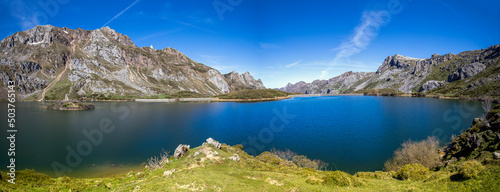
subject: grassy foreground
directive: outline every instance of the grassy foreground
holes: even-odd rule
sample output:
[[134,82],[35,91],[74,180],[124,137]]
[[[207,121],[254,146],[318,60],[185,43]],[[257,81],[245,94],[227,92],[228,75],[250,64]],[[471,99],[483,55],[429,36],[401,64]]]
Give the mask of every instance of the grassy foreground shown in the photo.
[[[394,178],[395,172],[362,172],[352,175],[338,171],[321,171],[305,168],[301,168],[289,163],[284,163],[276,157],[250,156],[236,146],[231,147],[224,144],[221,149],[214,148],[207,143],[199,147],[189,150],[185,156],[177,160],[172,159],[162,167],[152,171],[146,168],[142,171],[138,171],[107,178],[99,178],[79,179],[66,177],[50,178],[46,175],[29,170],[19,171],[17,175],[16,186],[6,182],[7,173],[2,173],[2,180],[0,184],[0,191],[476,191],[495,191],[500,189],[500,165],[496,163],[489,164],[474,178],[466,180],[454,179],[458,171],[452,167],[429,173],[424,179],[416,181],[410,180],[399,180]],[[239,162],[228,159],[236,153],[240,158]],[[200,153],[195,157],[196,152]]]

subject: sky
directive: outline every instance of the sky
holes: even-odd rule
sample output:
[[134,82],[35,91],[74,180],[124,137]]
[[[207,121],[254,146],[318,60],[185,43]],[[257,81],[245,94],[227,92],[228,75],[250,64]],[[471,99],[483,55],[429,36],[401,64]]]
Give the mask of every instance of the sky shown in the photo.
[[429,58],[433,53],[445,54],[486,48],[500,43],[500,0],[356,0],[352,1],[326,0],[307,1],[303,0],[167,0],[162,1],[146,0],[97,1],[57,0],[0,0],[0,39],[6,38],[16,32],[32,28],[36,25],[49,24],[58,27],[79,28],[91,30],[107,26],[130,37],[135,44],[140,47],[153,45],[156,50],[170,47],[178,49],[192,59],[226,73],[236,70],[241,73],[248,71],[257,79],[261,79],[267,88],[279,88],[300,81],[312,82],[317,79],[328,79],[348,71],[361,72],[372,72],[377,70],[387,56],[398,54],[418,58]]

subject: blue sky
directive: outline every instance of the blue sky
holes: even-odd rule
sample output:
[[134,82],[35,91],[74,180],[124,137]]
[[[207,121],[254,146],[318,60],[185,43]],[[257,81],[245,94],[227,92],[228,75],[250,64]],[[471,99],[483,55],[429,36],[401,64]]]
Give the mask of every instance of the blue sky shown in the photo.
[[193,0],[171,1],[135,0],[106,1],[46,0],[21,1],[16,0],[0,0],[0,35],[2,39],[11,35],[17,31],[25,30],[39,24],[50,24],[58,27],[79,28],[90,30],[99,28],[106,25],[128,36],[140,47],[153,45],[157,49],[168,47],[176,48],[194,60],[215,68],[224,73],[234,70],[241,72],[248,71],[256,78],[262,79],[266,87],[273,88],[283,87],[289,82],[305,81],[310,82],[316,79],[327,79],[348,71],[375,71],[387,56],[397,54],[419,58],[428,58],[434,53],[444,54],[484,48],[500,43],[500,1],[494,0],[367,0],[345,1],[265,0]]

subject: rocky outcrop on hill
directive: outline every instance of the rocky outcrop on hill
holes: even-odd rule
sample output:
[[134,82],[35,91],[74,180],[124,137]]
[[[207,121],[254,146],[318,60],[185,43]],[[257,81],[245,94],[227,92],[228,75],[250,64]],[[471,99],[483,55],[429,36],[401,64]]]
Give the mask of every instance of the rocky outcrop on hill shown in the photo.
[[475,118],[471,127],[453,139],[451,144],[445,148],[444,152],[445,152],[444,160],[449,164],[450,164],[457,160],[464,159],[466,160],[471,159],[475,159],[485,161],[492,159],[495,159],[494,154],[500,152],[500,105],[497,105],[482,118]]
[[174,158],[177,159],[178,159],[184,156],[189,149],[190,149],[190,145],[186,145],[180,144],[175,150],[174,154]]
[[448,76],[448,82],[451,82],[471,77],[476,74],[482,71],[487,67],[481,63],[477,62],[476,62],[464,66],[464,67],[459,68],[459,69]]
[[428,81],[422,85],[422,86],[419,90],[419,92],[426,92],[433,89],[438,88],[446,84],[447,83],[443,81],[439,81],[431,80],[429,81]]
[[49,25],[43,25],[24,31],[18,32],[0,41],[0,83],[6,85],[8,80],[15,80],[20,97],[32,99],[63,99],[67,95],[69,99],[82,99],[94,97],[98,95],[109,97],[115,96],[128,97],[147,96],[163,94],[174,94],[180,91],[189,91],[207,95],[216,95],[240,89],[257,89],[264,88],[260,80],[255,80],[248,72],[241,75],[236,74],[227,79],[220,72],[212,68],[192,60],[177,50],[169,47],[161,50],[157,50],[150,47],[137,47],[128,36],[119,33],[108,27],[95,30],[91,30],[60,28]]

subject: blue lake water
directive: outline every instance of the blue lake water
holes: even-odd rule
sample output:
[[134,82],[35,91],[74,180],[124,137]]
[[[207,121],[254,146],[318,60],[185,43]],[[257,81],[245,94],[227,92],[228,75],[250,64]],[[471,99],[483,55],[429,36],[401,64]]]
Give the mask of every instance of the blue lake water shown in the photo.
[[[382,170],[384,163],[401,144],[408,139],[420,140],[432,135],[437,136],[443,144],[449,142],[452,134],[458,134],[470,126],[474,117],[478,116],[483,112],[478,101],[447,100],[424,98],[354,96],[332,96],[295,98],[273,102],[249,103],[150,103],[128,102],[95,102],[96,109],[89,111],[57,111],[45,109],[41,102],[17,102],[16,169],[31,168],[56,177],[52,164],[57,163],[67,167],[65,174],[72,176],[98,176],[140,166],[148,157],[159,154],[162,148],[173,152],[178,144],[188,144],[194,147],[200,146],[209,136],[228,145],[244,144],[245,150],[254,156],[272,148],[289,149],[313,159],[320,159],[330,164],[329,169],[349,172]],[[2,171],[8,164],[7,152],[8,148],[6,118],[1,118],[2,133],[1,146]],[[102,132],[102,140],[96,133],[91,140],[82,132],[85,130],[90,133]],[[73,156],[66,159],[71,150],[78,154],[80,161]],[[0,116],[7,117],[6,110],[1,110]],[[0,103],[0,108],[7,109],[7,103]]]

